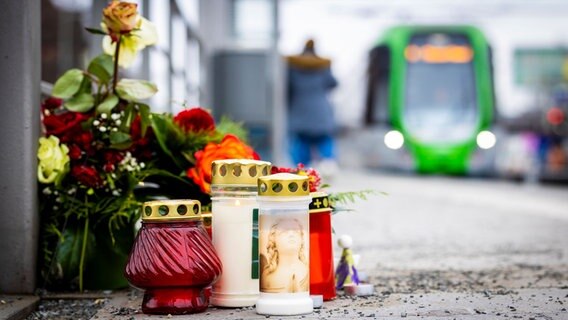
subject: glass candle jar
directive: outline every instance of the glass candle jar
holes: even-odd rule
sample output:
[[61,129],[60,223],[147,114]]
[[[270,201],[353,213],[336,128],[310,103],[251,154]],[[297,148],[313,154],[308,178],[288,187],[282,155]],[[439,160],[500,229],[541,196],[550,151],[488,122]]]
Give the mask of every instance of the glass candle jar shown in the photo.
[[331,205],[327,194],[323,192],[316,192],[311,194],[312,198],[310,205],[310,213],[309,217],[310,223],[310,295],[322,295],[325,302],[336,298],[335,279],[333,261],[333,253],[331,215],[332,217]]
[[212,238],[212,215],[209,211],[208,213],[202,213],[203,223],[203,225],[211,240]]
[[214,306],[229,307],[240,307],[253,306],[257,301],[259,294],[258,228],[257,181],[259,177],[270,173],[270,162],[241,159],[231,159],[229,160],[217,160],[212,163],[212,241],[225,268],[218,282],[213,287],[211,301]]
[[309,291],[310,282],[309,255],[309,221],[308,212],[310,200],[307,176],[303,176],[286,173],[281,173],[259,178],[259,194],[258,198],[260,217],[259,229],[260,233],[259,238],[261,272],[260,279],[260,296],[256,306],[257,313],[265,315],[296,315],[309,313],[313,311],[313,304]]
[[182,314],[202,312],[208,307],[209,303],[208,295],[205,289],[215,282],[221,273],[221,263],[212,245],[210,238],[203,227],[199,200],[161,200],[144,203],[142,217],[142,226],[137,236],[128,260],[125,272],[126,278],[134,286],[145,290],[142,306],[142,312],[150,314]]

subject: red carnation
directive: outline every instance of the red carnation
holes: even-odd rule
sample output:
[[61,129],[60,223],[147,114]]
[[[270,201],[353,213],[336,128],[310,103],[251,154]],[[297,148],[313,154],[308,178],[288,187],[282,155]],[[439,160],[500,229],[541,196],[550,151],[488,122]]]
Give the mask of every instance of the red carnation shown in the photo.
[[93,156],[95,152],[93,145],[94,135],[89,131],[79,131],[78,132],[79,128],[75,128],[74,130],[68,132],[68,134],[63,137],[61,141],[65,142],[69,140],[75,143],[84,151],[90,156]]
[[124,155],[120,152],[116,151],[106,151],[104,154],[104,158],[107,163],[116,164],[124,159]]
[[141,136],[141,118],[138,114],[131,124],[130,131],[131,138],[133,143],[130,149],[129,149],[135,157],[144,160],[150,159],[152,156],[152,150],[149,146],[151,140],[153,136],[152,126],[147,127],[146,133],[144,137]]
[[132,122],[130,128],[130,134],[133,141],[143,138],[141,136],[141,119],[140,115],[137,115]]
[[117,164],[124,159],[124,155],[120,152],[116,151],[107,151],[104,153],[104,157],[105,163],[103,167],[103,168],[105,172],[111,172],[115,170]]
[[98,188],[103,186],[103,181],[95,168],[91,166],[80,165],[73,167],[71,172],[72,176],[76,178],[80,183],[88,187]]
[[115,165],[110,163],[106,163],[103,167],[103,170],[108,173],[112,172],[114,171],[116,167]]
[[197,108],[190,109],[182,111],[176,115],[173,119],[175,123],[181,127],[187,132],[213,131],[215,128],[215,123],[213,118],[209,112],[202,108],[197,107]]

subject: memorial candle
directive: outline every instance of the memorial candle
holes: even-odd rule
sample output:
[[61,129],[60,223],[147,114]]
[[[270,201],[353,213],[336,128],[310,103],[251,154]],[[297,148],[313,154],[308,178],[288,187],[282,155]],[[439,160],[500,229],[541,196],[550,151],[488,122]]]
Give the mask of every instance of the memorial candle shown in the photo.
[[142,226],[138,234],[129,257],[125,272],[126,278],[134,286],[145,290],[142,306],[142,312],[152,314],[179,314],[196,313],[205,311],[209,304],[209,296],[207,290],[221,273],[221,263],[215,252],[210,239],[202,225],[202,220],[199,200],[161,200],[143,203]]
[[260,176],[268,174],[271,166],[269,162],[243,159],[230,159],[228,160],[217,160],[212,163],[212,234],[213,244],[225,268],[219,280],[213,287],[211,301],[213,305],[224,307],[241,307],[252,306],[256,303],[259,293],[258,229],[258,206],[256,198],[258,185],[257,181]]
[[308,211],[310,200],[307,177],[286,173],[281,173],[259,178],[259,200],[260,223],[259,247],[261,266],[260,289],[260,296],[256,306],[257,313],[265,315],[296,315],[309,313],[313,312],[313,303],[309,293],[309,224]]
[[310,295],[322,295],[325,302],[336,298],[335,279],[333,260],[332,244],[331,205],[327,194],[322,192],[311,193],[312,199],[310,206]]

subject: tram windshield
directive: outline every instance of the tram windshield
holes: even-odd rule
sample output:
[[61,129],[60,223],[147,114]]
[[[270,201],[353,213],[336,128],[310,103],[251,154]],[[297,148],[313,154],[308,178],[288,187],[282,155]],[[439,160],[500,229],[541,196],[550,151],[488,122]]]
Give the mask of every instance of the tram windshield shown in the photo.
[[450,143],[462,141],[475,135],[478,116],[475,81],[472,61],[473,57],[473,51],[467,38],[461,35],[436,34],[414,35],[405,51],[407,63],[405,91],[404,123],[409,133],[415,138],[423,142],[444,143]]

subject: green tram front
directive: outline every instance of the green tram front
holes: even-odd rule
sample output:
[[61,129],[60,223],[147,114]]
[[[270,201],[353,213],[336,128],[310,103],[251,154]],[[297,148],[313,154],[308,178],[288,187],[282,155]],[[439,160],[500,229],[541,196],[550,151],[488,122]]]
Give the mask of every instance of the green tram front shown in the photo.
[[414,159],[414,166],[419,172],[461,174],[467,173],[470,168],[470,161],[475,152],[490,148],[495,144],[495,136],[488,130],[494,116],[494,99],[491,62],[489,46],[484,36],[478,29],[467,26],[445,26],[435,27],[405,26],[389,29],[372,51],[369,69],[369,82],[367,100],[366,119],[368,123],[387,122],[393,128],[385,136],[385,144],[391,149],[397,149],[404,145]]

